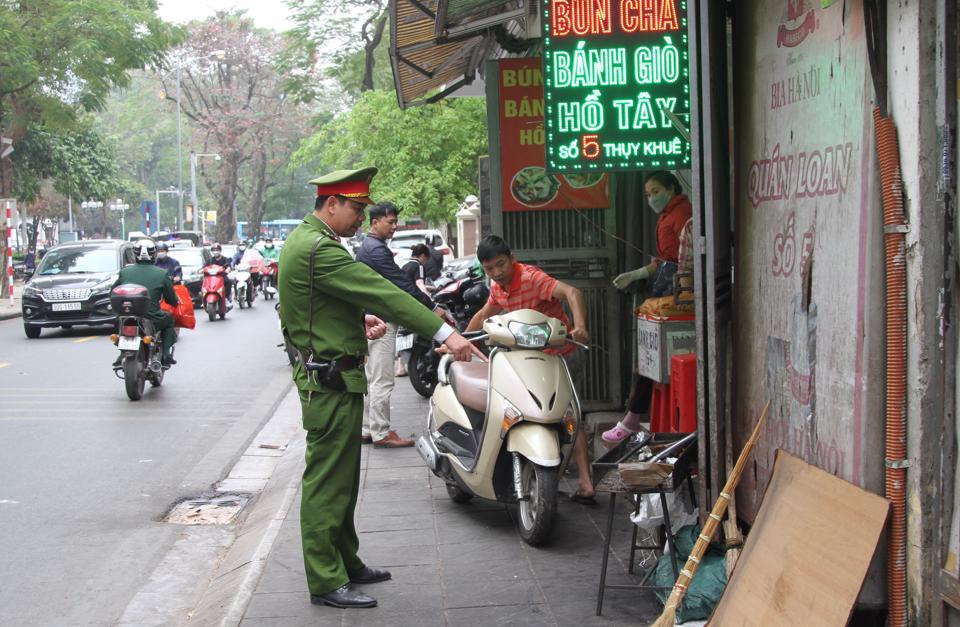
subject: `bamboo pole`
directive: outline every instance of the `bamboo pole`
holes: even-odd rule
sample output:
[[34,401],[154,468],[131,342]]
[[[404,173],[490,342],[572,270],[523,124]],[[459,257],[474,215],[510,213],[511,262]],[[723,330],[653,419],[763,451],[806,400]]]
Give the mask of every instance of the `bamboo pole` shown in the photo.
[[727,508],[732,494],[738,484],[751,452],[761,433],[770,405],[768,401],[750,437],[746,443],[724,487],[716,501],[689,557],[677,580],[660,616],[650,627],[669,627],[674,625],[677,611],[704,554],[718,527],[724,512]]

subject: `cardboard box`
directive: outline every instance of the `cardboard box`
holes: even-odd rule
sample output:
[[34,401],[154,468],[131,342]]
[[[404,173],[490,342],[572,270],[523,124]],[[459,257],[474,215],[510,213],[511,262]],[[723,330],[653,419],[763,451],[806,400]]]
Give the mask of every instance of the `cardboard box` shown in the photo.
[[657,319],[637,316],[637,373],[660,383],[670,383],[670,363],[672,355],[696,352],[695,320]]

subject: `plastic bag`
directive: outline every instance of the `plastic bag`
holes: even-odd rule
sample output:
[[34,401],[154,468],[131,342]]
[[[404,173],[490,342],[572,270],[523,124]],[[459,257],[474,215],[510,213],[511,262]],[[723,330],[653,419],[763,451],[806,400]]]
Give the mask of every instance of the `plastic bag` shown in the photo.
[[[689,492],[685,487],[674,492],[665,494],[666,498],[671,525],[674,534],[681,528],[698,522],[697,508],[690,500]],[[659,494],[654,493],[640,495],[639,510],[630,516],[633,523],[650,533],[655,533],[660,526],[664,524],[664,519]]]
[[[726,560],[723,553],[711,546],[703,556],[676,616],[676,622],[681,623],[693,620],[703,620],[709,618],[720,599],[727,583]],[[665,603],[675,582],[674,572],[669,560],[676,560],[678,572],[683,568],[700,532],[700,525],[689,525],[682,528],[675,536],[676,547],[679,555],[665,554],[658,562],[652,577],[652,584],[668,589],[655,591],[661,603]]]
[[192,300],[188,290],[183,284],[178,284],[173,286],[179,300],[178,306],[174,307],[161,300],[160,305],[161,309],[170,313],[173,317],[175,326],[181,328],[194,329],[196,322]]

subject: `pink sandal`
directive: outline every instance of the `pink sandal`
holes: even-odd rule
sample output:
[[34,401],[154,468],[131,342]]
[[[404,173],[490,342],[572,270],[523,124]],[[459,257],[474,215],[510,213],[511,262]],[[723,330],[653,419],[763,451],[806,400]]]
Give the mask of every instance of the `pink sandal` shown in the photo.
[[602,433],[601,437],[604,442],[614,444],[618,444],[635,433],[639,432],[639,430],[634,431],[625,426],[621,420],[612,428]]

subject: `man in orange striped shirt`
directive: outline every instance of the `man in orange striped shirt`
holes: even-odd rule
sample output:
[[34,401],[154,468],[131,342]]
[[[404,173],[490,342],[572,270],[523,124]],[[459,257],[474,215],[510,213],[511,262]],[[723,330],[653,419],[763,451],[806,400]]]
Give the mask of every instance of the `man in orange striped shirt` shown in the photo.
[[[482,239],[477,248],[477,257],[491,281],[491,290],[488,302],[475,314],[466,328],[466,332],[480,330],[486,319],[501,312],[532,309],[559,320],[566,326],[569,338],[584,344],[589,342],[585,304],[580,290],[549,275],[533,265],[519,263],[504,240],[495,234]],[[585,504],[594,504],[595,493],[590,475],[590,467],[586,437],[581,428],[574,445],[574,455],[579,475],[578,488],[571,497],[573,501]],[[585,376],[585,358],[581,349],[571,342],[560,348],[546,349],[547,353],[561,356],[565,360],[578,396],[582,396]],[[562,306],[566,302],[573,314],[573,326]]]

